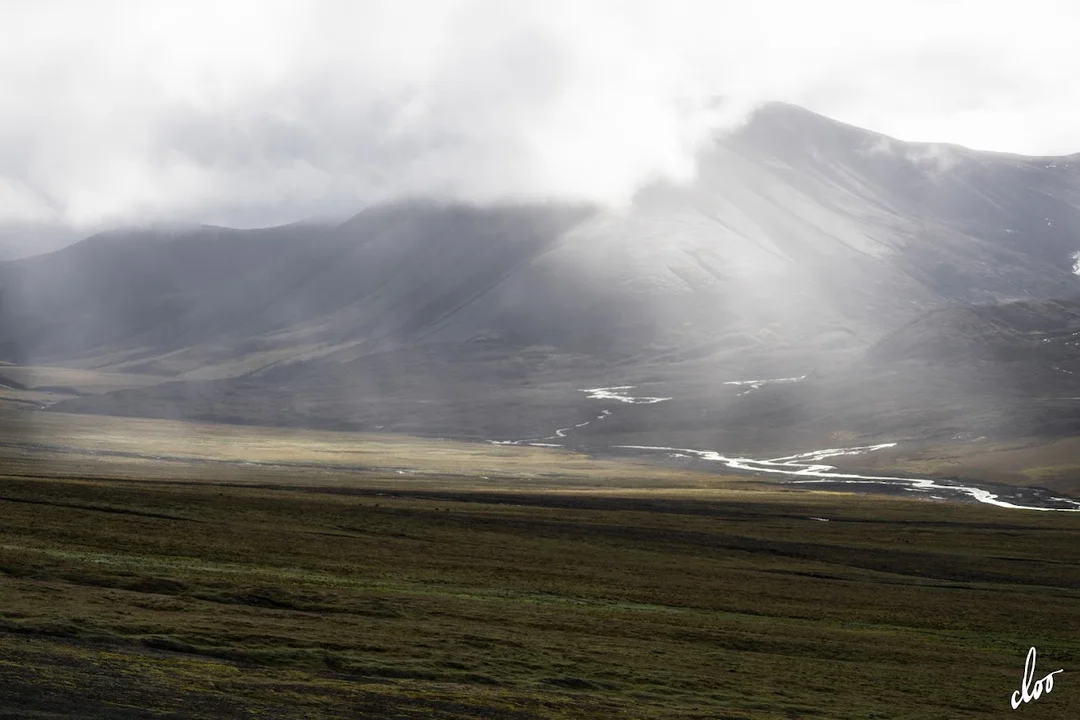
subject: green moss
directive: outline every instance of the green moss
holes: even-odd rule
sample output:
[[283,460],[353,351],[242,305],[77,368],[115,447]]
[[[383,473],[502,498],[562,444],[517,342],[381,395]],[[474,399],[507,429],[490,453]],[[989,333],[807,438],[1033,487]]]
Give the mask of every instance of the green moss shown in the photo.
[[[999,717],[1031,644],[1057,666],[1080,662],[1080,636],[1062,629],[1074,627],[1080,580],[1080,517],[836,495],[576,495],[403,490],[372,503],[365,488],[321,490],[1,477],[0,567],[17,569],[0,580],[0,707],[29,702],[36,711],[119,717],[219,717],[580,718]],[[1080,711],[1080,696],[1054,692],[1041,702],[1063,717]]]
[[1059,465],[1055,466],[1050,466],[1029,468],[1022,471],[1024,475],[1033,481],[1038,482],[1053,482],[1063,480],[1075,480],[1080,479],[1080,465]]

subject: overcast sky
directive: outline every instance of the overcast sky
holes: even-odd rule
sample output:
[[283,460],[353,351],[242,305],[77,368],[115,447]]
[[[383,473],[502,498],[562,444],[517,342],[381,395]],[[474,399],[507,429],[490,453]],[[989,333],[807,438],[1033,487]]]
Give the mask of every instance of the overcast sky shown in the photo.
[[[414,193],[482,201],[505,198],[582,198],[619,203],[649,180],[690,178],[695,148],[762,99],[784,100],[903,139],[953,142],[978,148],[1039,154],[1080,152],[1080,52],[1076,52],[1078,2],[909,1],[627,0],[395,0],[387,1],[169,0],[4,0],[0,13],[0,225],[66,224],[81,228],[165,219],[253,226],[357,210],[371,202]],[[710,110],[709,98],[729,97],[729,112]]]

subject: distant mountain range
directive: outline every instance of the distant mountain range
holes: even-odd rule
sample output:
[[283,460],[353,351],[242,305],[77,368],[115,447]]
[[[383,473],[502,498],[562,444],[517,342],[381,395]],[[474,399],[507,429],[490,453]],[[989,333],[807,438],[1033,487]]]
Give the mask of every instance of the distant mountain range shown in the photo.
[[[625,442],[759,449],[813,445],[829,438],[936,438],[1080,433],[1080,374],[1080,277],[1073,271],[1080,248],[1080,155],[1052,158],[985,153],[954,146],[906,143],[776,103],[701,153],[694,183],[645,187],[625,210],[562,203],[483,207],[418,200],[371,208],[340,224],[303,224],[256,231],[210,227],[106,232],[49,254],[0,263],[0,361],[139,374],[138,387],[69,397],[51,409],[503,439],[543,437],[555,429],[588,421],[572,437],[590,447]],[[582,389],[627,384],[668,401],[646,405],[591,399]],[[601,408],[621,411],[595,423]]]

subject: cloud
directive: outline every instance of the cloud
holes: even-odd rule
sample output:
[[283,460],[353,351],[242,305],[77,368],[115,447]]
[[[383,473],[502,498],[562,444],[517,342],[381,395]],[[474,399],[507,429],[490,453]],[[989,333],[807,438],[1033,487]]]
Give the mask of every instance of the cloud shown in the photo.
[[354,211],[372,202],[409,195],[435,195],[483,202],[508,198],[577,198],[620,204],[653,179],[684,181],[693,176],[695,152],[716,133],[733,126],[761,99],[781,99],[907,139],[961,143],[989,149],[1047,153],[1080,150],[1076,59],[1069,32],[1077,13],[1068,2],[1027,2],[1022,15],[977,2],[771,2],[568,0],[498,2],[494,0],[291,0],[165,1],[109,0],[94,2],[6,2],[0,8],[6,38],[0,52],[0,223],[59,223],[77,227],[157,220],[199,221],[251,226]]

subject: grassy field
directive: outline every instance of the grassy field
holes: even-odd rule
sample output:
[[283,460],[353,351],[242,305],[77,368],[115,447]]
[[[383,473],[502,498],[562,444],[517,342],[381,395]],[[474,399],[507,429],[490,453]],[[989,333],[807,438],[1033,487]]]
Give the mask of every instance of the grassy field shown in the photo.
[[835,461],[838,466],[889,473],[895,472],[937,478],[957,478],[997,482],[1014,485],[1043,487],[1072,496],[1080,496],[1080,437],[1050,440],[1034,438],[1020,439],[1010,443],[992,442],[984,440],[959,444],[949,447],[932,447],[915,449],[900,447],[854,458],[840,458]]
[[219,480],[225,471],[231,483],[301,482],[315,485],[352,484],[361,476],[366,482],[399,485],[407,479],[411,487],[422,486],[433,477],[440,488],[451,477],[456,487],[512,487],[524,489],[631,487],[708,488],[740,486],[755,480],[596,458],[560,449],[464,442],[393,435],[271,428],[46,412],[0,411],[0,451],[8,467],[38,466],[44,458],[51,472],[86,477],[153,479]]
[[97,370],[91,370],[61,367],[9,365],[2,366],[3,376],[28,387],[47,388],[61,387],[79,392],[93,393],[148,386],[162,382],[166,379],[160,376],[144,375],[132,373],[115,373]]
[[[1080,517],[853,495],[772,490],[744,481],[583,459],[566,452],[321,433],[249,446],[241,428],[188,428],[183,440],[157,422],[51,417],[56,426],[32,435],[8,418],[9,441],[0,472],[0,717],[219,718],[985,718],[1005,716],[1029,646],[1038,646],[1040,674],[1065,667],[1052,693],[1022,709],[1027,717],[1075,718],[1080,707],[1080,563]],[[418,465],[423,473],[351,469],[358,459],[306,463],[343,447],[370,454],[360,465]],[[125,450],[138,437],[174,459],[156,460]],[[436,473],[440,453],[457,468],[451,476]],[[42,450],[27,439],[52,436],[55,444]],[[244,466],[229,459],[256,456],[266,465]]]

